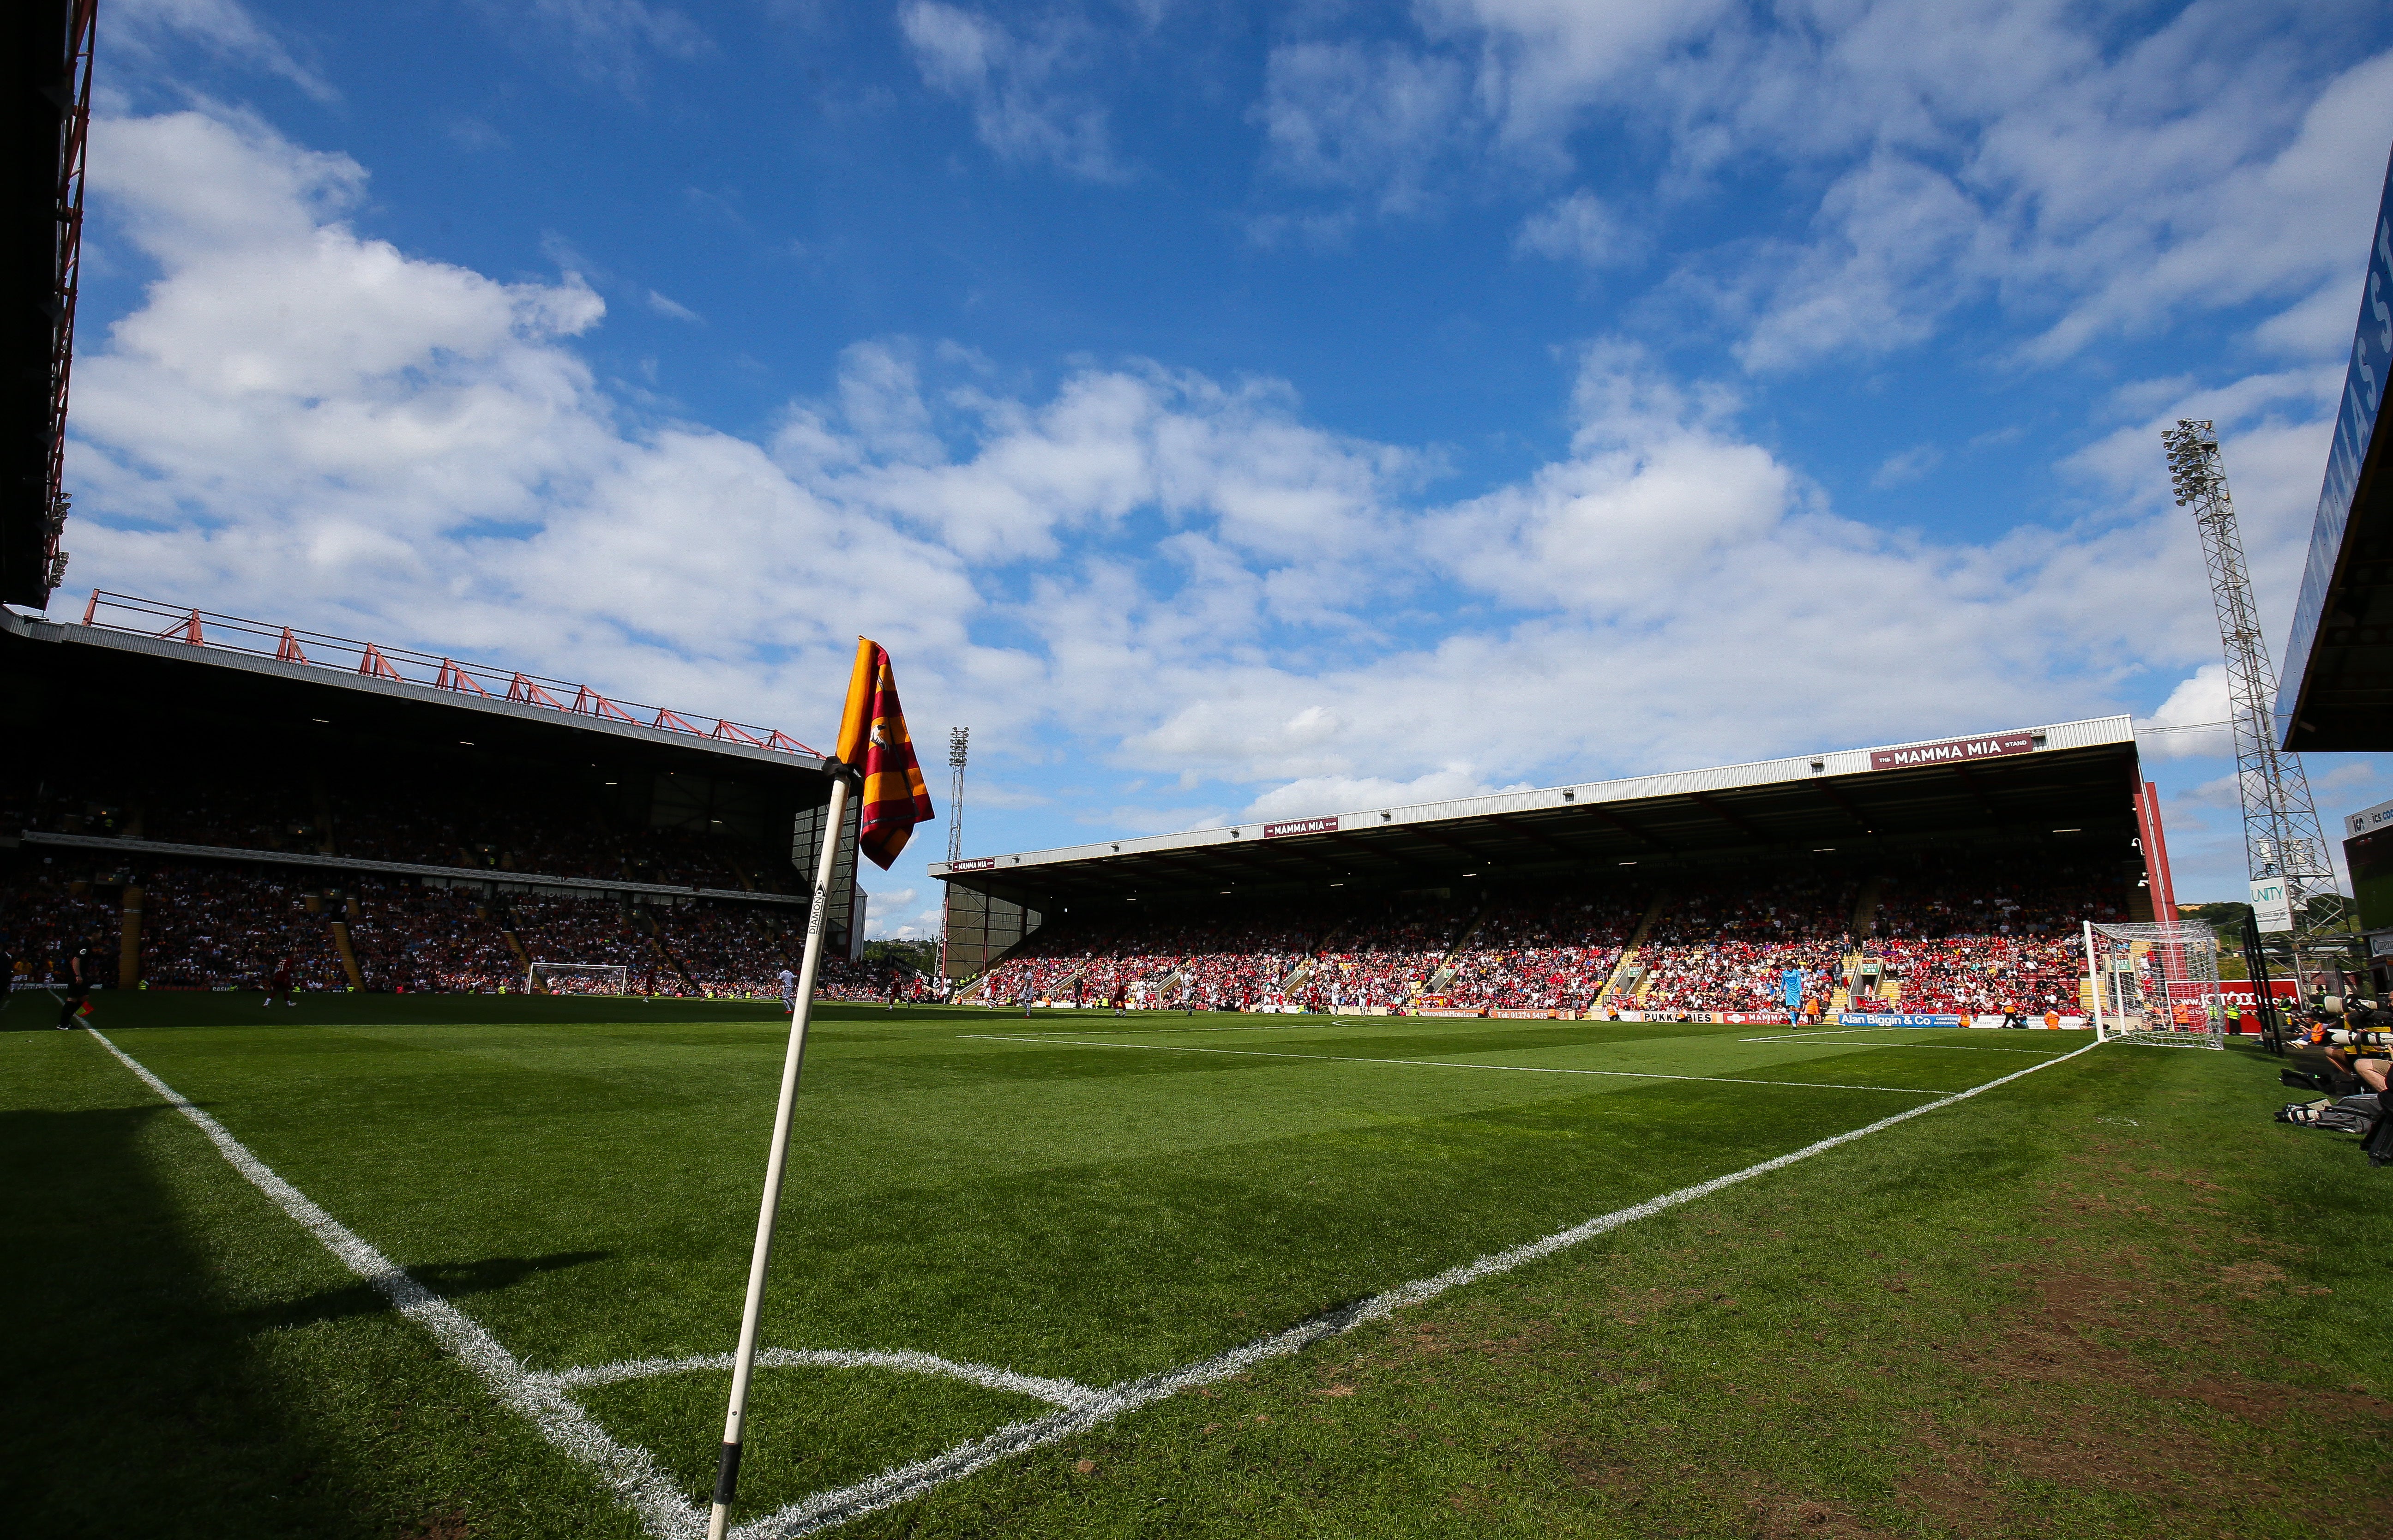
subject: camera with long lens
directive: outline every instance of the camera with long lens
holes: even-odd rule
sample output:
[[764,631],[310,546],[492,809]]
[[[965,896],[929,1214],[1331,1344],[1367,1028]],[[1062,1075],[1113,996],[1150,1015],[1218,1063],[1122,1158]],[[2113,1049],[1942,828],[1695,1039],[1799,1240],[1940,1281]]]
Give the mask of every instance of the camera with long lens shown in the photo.
[[2329,998],[2307,1021],[2295,1023],[2290,1035],[2290,1047],[2318,1051],[2305,1059],[2311,1067],[2282,1069],[2281,1084],[2311,1092],[2314,1099],[2283,1105],[2274,1116],[2279,1123],[2358,1135],[2372,1167],[2393,1165],[2393,1116],[2384,1105],[2384,1094],[2373,1091],[2350,1068],[2353,1059],[2393,1057],[2393,1013],[2372,1002]]
[[2311,1046],[2332,1047],[2393,1049],[2393,1029],[2368,1027],[2335,1027],[2319,1022],[2303,1028],[2297,1040]]

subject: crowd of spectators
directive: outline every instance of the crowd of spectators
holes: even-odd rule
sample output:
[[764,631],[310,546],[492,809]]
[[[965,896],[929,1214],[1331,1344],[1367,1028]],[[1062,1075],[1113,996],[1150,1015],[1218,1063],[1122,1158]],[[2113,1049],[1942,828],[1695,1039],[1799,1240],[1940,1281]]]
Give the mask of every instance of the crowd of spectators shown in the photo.
[[1580,1011],[1589,1006],[1613,973],[1645,909],[1643,894],[1618,890],[1603,893],[1569,891],[1533,897],[1512,897],[1490,903],[1452,959],[1438,991],[1450,1008]]
[[467,891],[422,887],[408,882],[368,880],[355,884],[343,907],[354,955],[367,989],[399,992],[490,992],[522,986],[524,972],[487,905]]
[[[36,977],[72,939],[95,939],[104,983],[118,959],[124,884],[144,889],[140,975],[150,987],[258,987],[287,959],[300,988],[348,988],[343,937],[365,989],[413,992],[523,989],[530,962],[619,965],[632,992],[776,998],[802,951],[801,916],[792,908],[709,900],[654,906],[549,894],[494,896],[402,879],[361,879],[287,866],[47,858],[28,850],[12,858],[0,901],[0,932]],[[1182,908],[1127,922],[1050,924],[991,971],[981,1000],[1011,1005],[1024,998],[1215,1010],[1589,1010],[1618,969],[1650,898],[1628,886],[1478,895],[1434,891],[1351,901],[1338,895],[1223,915]],[[1756,881],[1724,880],[1680,888],[1664,901],[1609,1006],[1657,1014],[1785,1010],[1785,972],[1800,971],[1805,1011],[1824,1011],[1840,987],[1932,1012],[2038,1011],[2076,1003],[2080,921],[2123,919],[2125,894],[2092,872],[2034,860],[1926,860],[1877,876],[1869,935],[1850,934],[1863,878],[1833,868]],[[825,959],[817,986],[826,999],[932,998],[935,983],[896,964]],[[548,980],[555,990],[614,988],[610,978]],[[219,829],[257,835],[228,803]]]
[[1436,891],[1394,896],[1369,909],[1334,934],[1315,975],[1327,975],[1334,1005],[1343,1009],[1365,1010],[1402,1008],[1426,986],[1471,918],[1471,902]]
[[1633,1004],[1650,1014],[1712,1011],[1770,1013],[1786,1010],[1784,973],[1795,970],[1804,973],[1801,998],[1814,1009],[1823,1008],[1841,980],[1845,959],[1852,949],[1851,926],[1858,894],[1856,881],[1838,871],[1811,871],[1762,882],[1712,883],[1682,890],[1662,907],[1634,963],[1642,971]]
[[97,982],[104,985],[114,980],[118,960],[119,910],[116,905],[103,902],[85,881],[70,880],[57,866],[37,856],[20,856],[0,872],[0,945],[14,959],[15,982],[35,985],[65,975],[64,958],[85,942],[106,943],[96,949]]
[[1862,946],[1863,970],[1894,981],[1903,1009],[1932,1012],[2036,1014],[2052,1008],[2072,1011],[2078,1004],[2078,982],[2085,972],[2081,923],[2125,920],[2124,893],[2092,872],[2041,862],[1973,860],[1966,865],[1929,862],[1885,879],[1871,935]]

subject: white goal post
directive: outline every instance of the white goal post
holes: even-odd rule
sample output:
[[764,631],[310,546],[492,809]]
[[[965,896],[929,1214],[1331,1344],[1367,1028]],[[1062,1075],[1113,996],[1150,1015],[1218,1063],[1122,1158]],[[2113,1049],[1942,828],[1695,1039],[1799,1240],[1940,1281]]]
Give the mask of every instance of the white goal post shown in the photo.
[[2223,1048],[2226,1008],[2217,972],[2218,944],[2213,929],[2200,921],[2098,924],[2085,924],[2085,943],[2093,1024],[2101,1039],[2156,1045]]
[[528,993],[627,995],[630,968],[620,964],[560,963],[543,960],[530,963],[527,976]]

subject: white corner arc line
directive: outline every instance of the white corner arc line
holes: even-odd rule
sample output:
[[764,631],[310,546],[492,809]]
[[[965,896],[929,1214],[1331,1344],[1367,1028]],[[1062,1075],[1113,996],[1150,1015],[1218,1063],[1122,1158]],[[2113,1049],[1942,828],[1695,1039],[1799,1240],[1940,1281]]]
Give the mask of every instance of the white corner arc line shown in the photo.
[[2104,1045],[2098,1040],[2068,1053],[1740,1169],[1587,1220],[1578,1225],[1410,1283],[1210,1358],[1107,1388],[1088,1405],[1007,1426],[984,1438],[843,1488],[815,1494],[733,1530],[735,1540],[795,1540],[919,1496],[1029,1450],[1053,1443],[1176,1393],[1234,1377],[1259,1363],[1275,1359],[1478,1280],[1509,1272],[1638,1221],[2023,1078]]
[[703,1534],[706,1519],[644,1450],[616,1442],[568,1397],[554,1377],[528,1372],[487,1330],[418,1282],[270,1169],[218,1123],[94,1028],[85,1029],[151,1090],[200,1129],[230,1165],[353,1272],[382,1293],[396,1310],[424,1326],[442,1348],[478,1375],[498,1401],[523,1415],[552,1445],[594,1469],[607,1487],[635,1512],[650,1533],[662,1537]]
[[1503,1072],[1579,1076],[1802,1089],[1830,1089],[1936,1096],[1947,1093],[1930,1089],[1772,1080],[1539,1066],[1500,1065],[1447,1061],[1399,1060],[1352,1056],[1129,1043],[984,1034],[958,1035],[968,1040],[987,1040],[1240,1056],[1263,1057],[1414,1067],[1435,1067]]
[[[1027,1375],[988,1365],[961,1363],[912,1351],[862,1351],[766,1348],[758,1351],[754,1362],[761,1367],[863,1368],[955,1378],[995,1390],[1010,1392],[1066,1408],[1085,1406],[1103,1393],[1071,1380]],[[676,1358],[645,1358],[595,1366],[534,1373],[530,1377],[563,1389],[580,1389],[671,1374],[711,1371],[729,1372],[734,1366],[734,1354],[720,1353]]]

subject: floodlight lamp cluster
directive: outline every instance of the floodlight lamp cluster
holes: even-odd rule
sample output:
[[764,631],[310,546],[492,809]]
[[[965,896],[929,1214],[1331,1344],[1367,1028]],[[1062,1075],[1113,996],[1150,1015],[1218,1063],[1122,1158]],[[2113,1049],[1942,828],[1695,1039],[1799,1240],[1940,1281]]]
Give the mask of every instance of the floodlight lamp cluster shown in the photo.
[[2180,507],[2217,494],[2224,479],[2217,463],[2218,446],[2212,421],[2179,420],[2176,428],[2162,433],[2176,502]]

